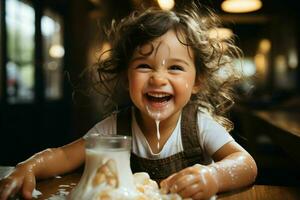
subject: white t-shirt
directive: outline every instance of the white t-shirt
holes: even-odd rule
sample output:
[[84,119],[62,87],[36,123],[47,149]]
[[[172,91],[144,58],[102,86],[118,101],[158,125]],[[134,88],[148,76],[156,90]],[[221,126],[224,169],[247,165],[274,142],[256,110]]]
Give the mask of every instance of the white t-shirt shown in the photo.
[[[177,153],[183,151],[183,148],[181,136],[181,116],[177,123],[176,127],[171,135],[159,153],[155,154],[152,152],[150,146],[147,141],[137,123],[134,112],[134,109],[132,109],[132,122],[131,126],[132,130],[132,151],[137,155],[144,158],[153,159],[159,159],[168,157]],[[198,118],[199,142],[203,151],[205,157],[209,158],[219,149],[225,144],[233,140],[230,134],[208,114],[198,109]],[[85,137],[91,134],[110,135],[115,135],[117,131],[116,123],[117,117],[115,113],[101,121],[88,131]]]

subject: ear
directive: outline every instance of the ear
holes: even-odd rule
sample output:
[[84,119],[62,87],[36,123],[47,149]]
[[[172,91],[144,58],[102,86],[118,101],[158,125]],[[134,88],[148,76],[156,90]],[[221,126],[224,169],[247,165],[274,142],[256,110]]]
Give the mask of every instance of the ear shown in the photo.
[[198,79],[196,79],[192,90],[192,94],[197,94],[201,89],[201,85],[202,87],[201,81]]
[[201,87],[200,85],[194,85],[192,90],[192,94],[196,94],[200,91]]

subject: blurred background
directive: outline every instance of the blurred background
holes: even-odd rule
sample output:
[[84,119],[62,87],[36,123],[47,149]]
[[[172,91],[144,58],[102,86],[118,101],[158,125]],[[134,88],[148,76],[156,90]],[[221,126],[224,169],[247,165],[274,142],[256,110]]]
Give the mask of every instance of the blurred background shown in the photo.
[[[0,165],[14,165],[42,149],[63,145],[83,135],[97,122],[102,119],[106,104],[98,94],[88,95],[83,91],[74,95],[73,90],[78,87],[81,72],[96,62],[99,56],[108,46],[102,27],[110,23],[112,19],[120,19],[141,6],[159,6],[163,9],[177,9],[192,2],[191,0],[67,0],[1,0],[0,9],[0,84]],[[259,173],[256,183],[274,185],[300,185],[300,98],[299,94],[300,78],[299,60],[300,42],[300,11],[296,0],[200,0],[196,2],[210,7],[219,15],[223,26],[211,37],[233,38],[244,53],[243,62],[243,72],[248,78],[238,86],[239,99],[229,115],[236,128],[231,133],[240,144],[250,152],[257,161]]]

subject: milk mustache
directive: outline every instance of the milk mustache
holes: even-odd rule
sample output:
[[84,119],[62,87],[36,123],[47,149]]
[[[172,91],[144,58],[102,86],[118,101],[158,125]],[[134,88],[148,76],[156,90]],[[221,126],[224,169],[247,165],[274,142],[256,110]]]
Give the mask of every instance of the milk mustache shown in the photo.
[[125,136],[101,136],[97,134],[91,134],[85,138],[86,142],[86,159],[84,172],[77,186],[73,190],[68,197],[69,200],[170,200],[182,199],[176,194],[161,194],[161,193],[156,182],[150,179],[149,175],[146,173],[137,173],[133,175],[130,166],[131,137]]

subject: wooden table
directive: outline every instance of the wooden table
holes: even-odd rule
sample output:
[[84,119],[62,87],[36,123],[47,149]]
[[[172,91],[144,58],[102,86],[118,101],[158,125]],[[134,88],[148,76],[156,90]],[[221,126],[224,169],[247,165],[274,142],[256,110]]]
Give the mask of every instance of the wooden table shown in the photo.
[[[224,200],[300,200],[300,187],[288,187],[278,186],[258,185],[254,185],[243,189],[230,192],[223,193],[218,195],[217,199]],[[40,181],[37,184],[37,190],[43,194],[38,197],[39,200],[50,198],[52,195],[67,192],[71,190],[78,182],[80,180],[81,174],[79,173],[74,173],[66,175],[58,177]],[[0,168],[3,172],[4,167]]]
[[253,114],[265,123],[264,127],[269,136],[291,157],[292,157],[295,163],[300,167],[300,149],[299,151],[300,143],[300,111],[298,110],[292,111],[294,110],[270,110],[266,111],[255,111]]

